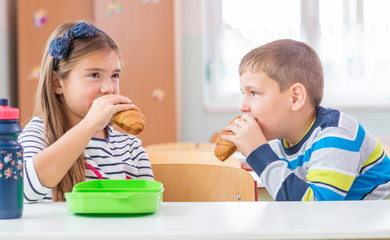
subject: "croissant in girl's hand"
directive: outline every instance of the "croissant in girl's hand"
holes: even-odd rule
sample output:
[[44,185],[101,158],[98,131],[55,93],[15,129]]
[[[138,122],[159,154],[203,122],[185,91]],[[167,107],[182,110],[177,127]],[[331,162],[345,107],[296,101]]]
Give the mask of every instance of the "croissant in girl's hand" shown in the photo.
[[[216,140],[216,146],[214,151],[215,155],[219,160],[224,161],[232,155],[237,149],[237,147],[232,143],[228,141],[221,139],[221,135],[234,135],[234,133],[232,131],[224,129],[218,136]],[[234,122],[234,120],[239,118],[242,116],[238,116],[232,120],[228,125]]]
[[145,124],[145,118],[141,111],[136,107],[132,109],[119,112],[113,115],[112,120],[113,124],[114,123],[124,130],[133,135],[139,134],[140,132],[144,130]]

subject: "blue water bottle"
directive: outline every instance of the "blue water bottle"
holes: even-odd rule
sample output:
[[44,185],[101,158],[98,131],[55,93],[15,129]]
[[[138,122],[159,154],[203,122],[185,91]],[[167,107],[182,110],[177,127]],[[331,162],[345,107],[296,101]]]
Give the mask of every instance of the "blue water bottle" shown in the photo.
[[17,138],[22,129],[19,123],[19,109],[8,107],[8,99],[0,99],[0,219],[4,219],[17,218],[21,217],[23,210],[23,150],[21,145],[17,142]]

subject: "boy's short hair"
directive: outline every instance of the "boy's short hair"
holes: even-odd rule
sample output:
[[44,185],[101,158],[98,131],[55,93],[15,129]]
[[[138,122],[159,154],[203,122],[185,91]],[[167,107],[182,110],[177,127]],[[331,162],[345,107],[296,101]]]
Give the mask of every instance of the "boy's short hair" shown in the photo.
[[281,91],[288,89],[292,84],[298,82],[304,85],[308,93],[311,102],[314,106],[318,106],[321,102],[323,95],[324,80],[322,64],[315,50],[306,44],[305,43],[289,39],[281,39],[269,43],[252,50],[245,55],[241,61],[239,68],[239,72],[240,76],[247,71],[254,73],[259,72],[264,72],[278,83]]

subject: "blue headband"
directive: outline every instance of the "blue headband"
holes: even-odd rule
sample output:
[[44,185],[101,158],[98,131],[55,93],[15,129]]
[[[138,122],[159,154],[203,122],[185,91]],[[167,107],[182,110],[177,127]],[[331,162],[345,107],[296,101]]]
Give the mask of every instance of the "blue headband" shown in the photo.
[[58,60],[64,59],[68,53],[71,41],[75,39],[82,39],[91,38],[96,36],[96,31],[104,33],[104,32],[96,28],[91,24],[84,22],[76,24],[73,28],[69,30],[64,34],[52,40],[49,46],[49,53],[54,59],[53,66],[53,70],[56,70]]

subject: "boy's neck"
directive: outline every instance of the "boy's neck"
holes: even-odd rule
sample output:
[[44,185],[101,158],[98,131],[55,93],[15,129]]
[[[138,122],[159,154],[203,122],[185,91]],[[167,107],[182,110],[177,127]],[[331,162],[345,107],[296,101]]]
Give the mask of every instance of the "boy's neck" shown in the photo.
[[310,129],[316,118],[316,113],[317,115],[316,109],[315,107],[311,107],[304,112],[299,114],[294,120],[292,120],[293,123],[291,129],[294,129],[289,133],[290,137],[285,139],[284,138],[284,142],[288,148],[289,147],[296,145],[306,134]]

